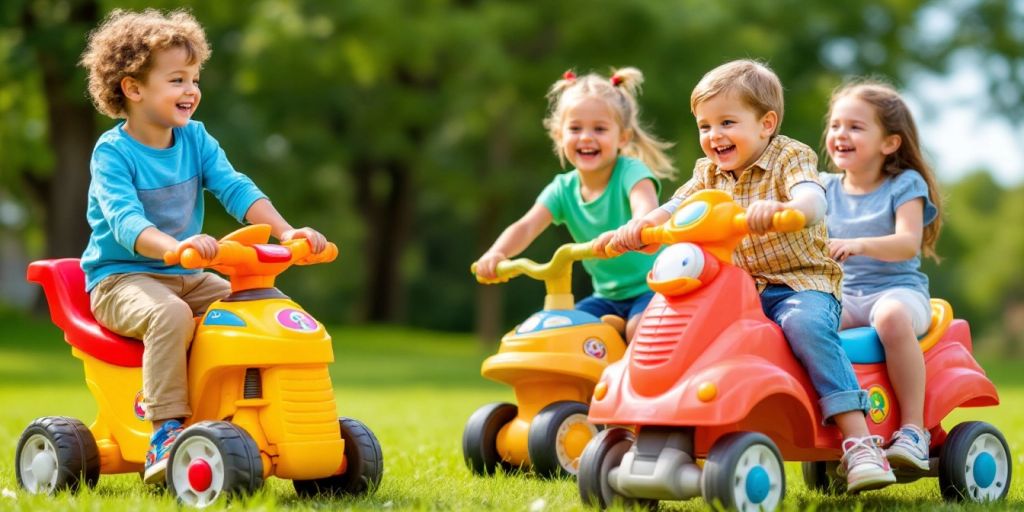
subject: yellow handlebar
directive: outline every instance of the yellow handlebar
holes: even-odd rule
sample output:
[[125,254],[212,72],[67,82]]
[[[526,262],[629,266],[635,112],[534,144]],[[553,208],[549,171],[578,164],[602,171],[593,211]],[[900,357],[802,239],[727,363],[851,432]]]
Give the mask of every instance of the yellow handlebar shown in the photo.
[[[511,260],[505,260],[498,263],[495,273],[497,278],[491,279],[483,278],[478,275],[476,277],[481,284],[493,284],[502,283],[524,274],[534,279],[544,281],[557,278],[566,272],[566,268],[571,268],[572,262],[602,256],[594,252],[591,241],[587,243],[572,243],[563,245],[558,248],[548,263],[538,263],[527,258],[519,258]],[[476,263],[471,266],[471,272],[476,275]]]

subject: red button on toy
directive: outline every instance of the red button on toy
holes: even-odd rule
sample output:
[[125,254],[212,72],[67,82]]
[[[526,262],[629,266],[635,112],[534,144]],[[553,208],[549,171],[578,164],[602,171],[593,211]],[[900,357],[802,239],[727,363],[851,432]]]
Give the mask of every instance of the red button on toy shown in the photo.
[[287,262],[291,260],[291,253],[288,248],[278,245],[270,245],[258,244],[253,246],[256,252],[257,257],[260,262],[268,263]]

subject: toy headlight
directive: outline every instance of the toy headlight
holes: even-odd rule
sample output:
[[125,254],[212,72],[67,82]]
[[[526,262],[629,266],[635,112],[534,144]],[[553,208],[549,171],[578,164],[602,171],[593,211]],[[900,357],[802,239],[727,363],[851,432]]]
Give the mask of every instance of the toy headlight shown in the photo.
[[657,258],[652,269],[648,275],[648,283],[652,290],[667,296],[683,294],[698,288],[711,279],[717,274],[719,268],[718,261],[712,257],[708,257],[704,251],[697,245],[689,243],[680,243],[667,248]]
[[676,228],[684,228],[693,225],[703,218],[710,209],[708,203],[701,201],[697,201],[685,205],[676,212],[672,217],[672,225]]

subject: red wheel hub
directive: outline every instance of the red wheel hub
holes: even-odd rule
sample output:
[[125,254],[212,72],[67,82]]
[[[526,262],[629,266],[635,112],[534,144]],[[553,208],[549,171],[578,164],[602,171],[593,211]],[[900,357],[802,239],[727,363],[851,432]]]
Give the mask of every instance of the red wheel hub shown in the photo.
[[213,476],[211,467],[206,460],[199,458],[190,462],[188,468],[187,473],[189,485],[195,490],[201,492],[206,490],[211,486]]

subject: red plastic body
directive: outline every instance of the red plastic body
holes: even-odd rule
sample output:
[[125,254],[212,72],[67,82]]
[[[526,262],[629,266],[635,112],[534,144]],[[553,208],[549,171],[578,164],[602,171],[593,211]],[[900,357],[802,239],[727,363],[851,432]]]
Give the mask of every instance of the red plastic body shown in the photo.
[[[817,396],[803,366],[796,360],[779,327],[765,316],[752,278],[740,268],[723,263],[719,276],[691,293],[673,297],[657,294],[646,311],[624,358],[608,367],[601,379],[608,393],[592,402],[589,419],[598,424],[695,427],[695,455],[703,458],[719,436],[736,431],[759,431],[771,437],[787,460],[832,460],[840,457],[840,433],[836,427],[823,425]],[[946,439],[940,421],[955,407],[998,405],[997,390],[971,355],[972,345],[968,324],[955,319],[938,342],[925,353],[926,371],[925,424],[933,432],[932,445],[939,445]],[[884,364],[854,365],[861,387],[869,392],[873,408],[867,422],[872,433],[887,437],[900,426],[900,415]],[[697,393],[702,383],[717,390],[710,399]]]

